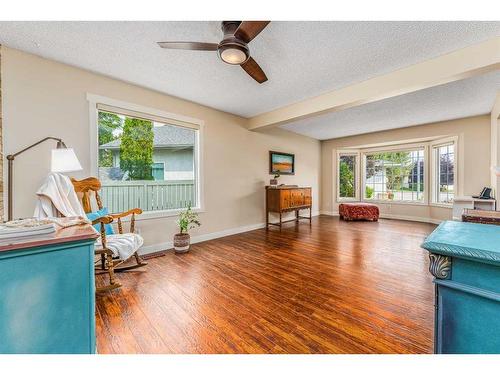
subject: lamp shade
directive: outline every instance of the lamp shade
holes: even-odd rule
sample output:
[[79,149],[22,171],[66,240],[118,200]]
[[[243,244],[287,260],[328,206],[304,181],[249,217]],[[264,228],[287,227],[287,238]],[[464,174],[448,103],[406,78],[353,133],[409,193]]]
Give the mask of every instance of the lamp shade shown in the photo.
[[71,148],[60,148],[52,150],[51,167],[51,172],[65,172],[78,171],[83,169],[73,149]]

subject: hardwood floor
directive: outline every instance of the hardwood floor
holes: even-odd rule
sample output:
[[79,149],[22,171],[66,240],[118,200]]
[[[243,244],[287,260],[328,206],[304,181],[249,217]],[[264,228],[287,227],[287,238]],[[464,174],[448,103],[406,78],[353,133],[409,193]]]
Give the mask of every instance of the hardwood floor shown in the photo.
[[263,229],[196,244],[188,254],[179,255],[169,252],[167,256],[151,259],[145,270],[132,271],[118,275],[123,288],[98,295],[96,316],[98,353],[431,353],[433,333],[433,287],[426,253],[419,246],[425,236],[434,229],[435,225],[384,219],[379,222],[344,222],[335,217],[321,216],[313,219],[311,228],[308,224],[286,224],[281,233],[278,228]]

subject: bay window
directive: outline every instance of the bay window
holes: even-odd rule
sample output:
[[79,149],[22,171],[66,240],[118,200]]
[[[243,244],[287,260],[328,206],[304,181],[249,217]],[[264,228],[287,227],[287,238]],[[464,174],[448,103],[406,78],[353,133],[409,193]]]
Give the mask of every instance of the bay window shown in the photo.
[[376,202],[386,202],[450,206],[457,193],[457,136],[414,144],[406,144],[343,150],[337,150],[337,201],[356,200]]

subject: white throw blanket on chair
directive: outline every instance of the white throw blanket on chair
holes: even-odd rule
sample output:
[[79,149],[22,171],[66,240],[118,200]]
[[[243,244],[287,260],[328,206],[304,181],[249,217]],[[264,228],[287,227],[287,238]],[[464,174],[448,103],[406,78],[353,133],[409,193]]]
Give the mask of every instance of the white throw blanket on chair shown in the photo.
[[[61,215],[65,217],[73,217],[78,216],[86,218],[86,215],[75,191],[71,180],[66,176],[59,173],[50,173],[43,184],[36,193],[38,197],[38,199],[33,217],[40,218],[57,217]],[[134,233],[127,233],[123,234],[106,235],[106,244],[113,254],[123,260],[127,260],[132,255],[142,246],[144,241],[142,237]],[[96,244],[96,248],[102,248],[102,242],[99,237]]]
[[74,189],[73,185],[68,177],[59,173],[50,173],[47,177],[43,184],[36,193],[38,197],[38,200],[35,209],[34,216],[38,218],[57,217],[61,215],[65,217],[69,217],[80,216],[85,218],[86,215],[79,201]]
[[[126,233],[122,234],[118,234],[106,235],[106,247],[113,252],[113,254],[123,260],[126,260],[130,257],[142,246],[144,242],[143,238],[139,235],[134,233]],[[101,237],[96,244],[96,249],[102,249]]]

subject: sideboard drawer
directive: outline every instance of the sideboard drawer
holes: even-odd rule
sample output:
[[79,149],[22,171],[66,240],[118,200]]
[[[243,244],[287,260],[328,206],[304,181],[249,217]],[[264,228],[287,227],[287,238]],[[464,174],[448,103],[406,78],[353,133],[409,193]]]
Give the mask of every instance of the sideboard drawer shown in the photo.
[[304,193],[304,204],[307,205],[311,205],[312,201],[312,197],[311,190],[310,188],[305,188],[307,189],[303,189]]
[[289,190],[283,190],[281,191],[280,192],[280,209],[283,210],[289,209],[293,205],[292,200],[293,198]]
[[291,193],[291,207],[299,207],[304,205],[304,189],[298,189],[296,190],[292,190]]

